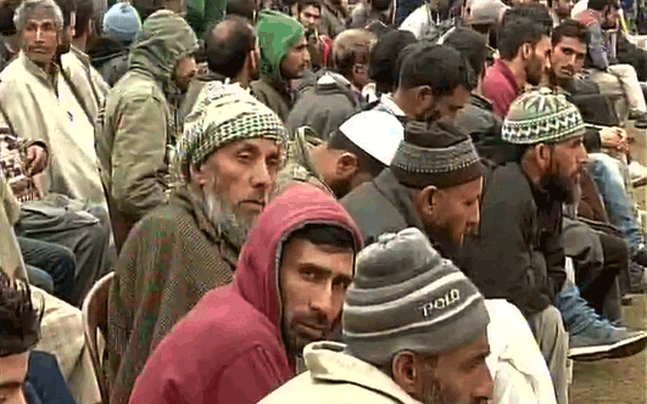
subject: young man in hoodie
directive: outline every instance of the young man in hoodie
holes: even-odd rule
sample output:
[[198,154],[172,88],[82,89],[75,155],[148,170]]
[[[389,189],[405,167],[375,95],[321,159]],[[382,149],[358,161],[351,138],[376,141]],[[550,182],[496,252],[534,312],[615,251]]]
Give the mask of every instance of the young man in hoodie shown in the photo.
[[260,79],[251,83],[252,94],[276,113],[286,123],[294,102],[291,80],[301,78],[305,70],[309,67],[310,57],[304,27],[295,19],[278,11],[264,10],[259,13],[256,27],[260,54]]
[[294,376],[297,370],[297,358],[308,343],[328,338],[339,323],[346,290],[353,279],[355,254],[362,246],[361,237],[352,220],[340,204],[316,187],[302,183],[288,188],[265,209],[243,247],[232,285],[210,291],[160,344],[137,380],[130,403],[182,403],[189,396],[193,404],[210,403],[228,403],[253,404]]
[[96,146],[101,170],[101,177],[108,199],[116,244],[119,251],[133,225],[147,213],[168,200],[167,191],[171,185],[169,175],[169,151],[182,129],[182,124],[178,118],[178,96],[185,91],[196,72],[196,66],[193,54],[198,48],[197,39],[191,28],[179,15],[167,10],[160,10],[146,19],[136,43],[131,51],[130,68],[128,72],[109,93],[97,126]]
[[186,118],[184,134],[177,146],[175,167],[181,174],[181,183],[175,187],[168,203],[152,211],[135,226],[127,239],[115,268],[115,279],[112,284],[108,309],[108,359],[106,372],[111,382],[111,403],[120,404],[127,401],[136,378],[154,349],[171,329],[209,290],[230,283],[246,233],[269,201],[269,196],[284,156],[287,144],[287,132],[276,115],[238,85],[214,82],[206,85],[197,101],[197,108]]
[[449,261],[443,259],[420,230],[409,227],[396,234],[388,233],[381,236],[378,241],[361,251],[357,258],[356,277],[347,294],[343,312],[342,328],[344,344],[330,341],[312,343],[305,348],[304,355],[307,371],[287,383],[262,400],[259,404],[289,403],[298,404],[358,403],[397,404],[483,403],[493,399],[493,378],[485,362],[491,350],[486,329],[490,321],[483,296],[467,277]]
[[288,117],[286,126],[291,130],[304,126],[308,126],[315,131],[319,138],[325,140],[353,113],[359,110],[364,105],[361,93],[364,86],[369,82],[368,71],[370,52],[375,39],[372,33],[358,29],[353,29],[345,31],[338,35],[333,44],[332,57],[333,69],[313,76],[309,83],[302,83],[298,92],[296,102]]

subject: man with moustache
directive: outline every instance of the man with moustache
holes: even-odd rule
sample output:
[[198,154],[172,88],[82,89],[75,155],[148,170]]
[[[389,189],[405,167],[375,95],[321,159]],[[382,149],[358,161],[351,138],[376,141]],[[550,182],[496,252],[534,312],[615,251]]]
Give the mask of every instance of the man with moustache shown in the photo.
[[478,234],[466,237],[461,254],[462,267],[487,298],[503,298],[517,306],[528,320],[553,377],[558,403],[567,402],[568,376],[566,366],[567,356],[572,358],[601,357],[617,357],[628,349],[644,344],[645,334],[614,326],[597,316],[580,296],[577,287],[566,284],[566,276],[562,227],[562,204],[573,201],[579,177],[587,158],[583,142],[584,124],[577,108],[567,100],[563,94],[555,94],[549,89],[543,88],[525,93],[513,103],[503,125],[502,138],[507,142],[518,146],[517,158],[495,169],[488,179],[484,192]]
[[276,113],[283,122],[287,122],[288,115],[293,107],[294,97],[291,80],[300,79],[310,64],[310,55],[308,49],[308,43],[305,36],[305,28],[294,18],[274,10],[264,10],[259,13],[256,26],[260,59],[260,78],[250,84],[252,94]]
[[[589,163],[581,182],[583,204],[576,200],[577,212],[570,209],[564,220],[566,254],[573,257],[582,296],[590,302],[599,314],[603,313],[613,320],[621,319],[618,289],[614,280],[618,273],[627,274],[630,250],[639,261],[642,235],[633,213],[632,204],[626,193],[623,180],[615,176],[616,171],[622,164],[621,160],[611,156],[626,147],[626,133],[621,128],[610,126],[617,123],[617,118],[608,99],[600,94],[595,83],[576,77],[582,72],[590,39],[585,25],[575,20],[566,20],[553,30],[552,39],[551,66],[549,78],[552,85],[567,91],[568,99],[578,107],[586,124],[602,125],[602,129],[588,126],[584,138],[584,144],[589,153]],[[597,221],[589,224],[596,228],[595,232],[577,216]],[[617,230],[604,226],[611,221]],[[626,240],[631,242],[629,251]]]
[[351,217],[335,199],[318,188],[307,183],[289,187],[272,201],[259,217],[242,250],[232,285],[218,288],[208,293],[162,342],[148,361],[134,388],[130,403],[180,404],[189,401],[193,404],[222,403],[253,404],[296,374],[298,359],[304,346],[311,342],[329,338],[339,322],[346,291],[353,279],[355,255],[362,246],[361,237]]
[[423,121],[441,119],[452,121],[469,100],[470,92],[475,84],[468,75],[469,67],[458,51],[448,46],[435,44],[430,42],[412,43],[401,51],[397,61],[400,66],[393,93],[382,93],[379,102],[371,109],[387,112],[404,121],[408,119]]
[[121,252],[110,294],[108,313],[108,374],[111,387],[111,403],[123,403],[127,401],[136,378],[143,368],[146,360],[174,324],[192,308],[208,290],[230,283],[247,230],[264,207],[283,159],[288,134],[277,116],[238,85],[213,82],[206,85],[198,99],[193,113],[187,117],[184,133],[177,146],[175,165],[183,182],[173,190],[169,203],[159,207],[141,220],[132,230]]
[[544,73],[550,50],[550,29],[540,22],[519,16],[505,16],[512,11],[507,11],[504,17],[505,23],[500,27],[498,35],[498,44],[500,56],[491,67],[486,70],[482,91],[486,98],[492,101],[495,113],[503,119],[506,115],[511,103],[528,85],[536,86],[540,84]]
[[[415,227],[424,233],[436,249],[443,257],[451,259],[457,258],[464,239],[478,227],[480,215],[480,201],[486,169],[479,161],[479,157],[470,138],[459,130],[447,124],[427,123],[412,121],[405,126],[405,139],[397,149],[388,168],[371,181],[366,182],[353,190],[342,199],[342,203],[356,221],[367,243],[379,240],[382,233],[397,232],[408,227]],[[517,308],[504,301],[488,300],[486,304],[491,321],[488,331],[488,337],[493,340],[490,369],[495,380],[494,403],[553,403],[555,394],[548,370],[526,321]],[[515,330],[507,335],[504,330]]]
[[159,10],[145,20],[136,42],[132,44],[128,71],[109,92],[97,122],[96,148],[101,170],[101,179],[108,198],[116,246],[119,251],[135,223],[158,206],[167,202],[169,189],[173,182],[168,165],[170,158],[169,152],[183,129],[179,114],[179,102],[197,71],[194,54],[198,47],[196,36],[185,20],[180,16],[168,10]]
[[491,346],[486,330],[491,320],[482,295],[469,279],[451,262],[442,258],[419,229],[408,228],[399,232],[381,235],[378,241],[362,250],[357,257],[356,277],[346,296],[342,323],[344,344],[330,341],[315,342],[305,347],[304,356],[308,371],[293,379],[262,400],[259,404],[289,403],[296,404],[361,403],[384,404],[476,404],[494,402],[493,377],[485,363]]

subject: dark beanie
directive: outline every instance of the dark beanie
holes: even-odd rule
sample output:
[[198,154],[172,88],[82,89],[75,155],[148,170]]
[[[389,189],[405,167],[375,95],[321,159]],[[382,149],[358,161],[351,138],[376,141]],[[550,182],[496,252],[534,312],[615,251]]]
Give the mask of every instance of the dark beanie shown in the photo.
[[394,355],[403,350],[409,350],[420,353],[437,354],[450,351],[471,342],[486,330],[489,320],[483,297],[476,287],[451,261],[442,258],[422,232],[415,228],[408,228],[396,234],[385,234],[380,236],[377,242],[366,247],[357,255],[355,279],[348,291],[342,314],[342,337],[351,355],[375,365],[387,364]]
[[452,125],[443,123],[435,122],[430,123],[418,121],[410,121],[405,125],[404,141],[400,143],[390,166],[392,172],[401,184],[416,188],[423,188],[432,185],[443,188],[459,185],[482,177],[485,172],[471,138]]

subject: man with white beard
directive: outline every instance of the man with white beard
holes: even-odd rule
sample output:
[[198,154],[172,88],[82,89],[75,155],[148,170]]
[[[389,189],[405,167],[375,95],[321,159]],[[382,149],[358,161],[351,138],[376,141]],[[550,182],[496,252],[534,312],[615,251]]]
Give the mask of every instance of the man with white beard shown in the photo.
[[207,291],[231,282],[239,251],[248,229],[267,203],[277,172],[281,167],[288,135],[278,116],[236,84],[212,82],[203,89],[190,115],[186,118],[183,136],[179,139],[174,158],[180,184],[175,188],[168,204],[158,207],[142,219],[133,229],[123,247],[116,268],[116,277],[110,292],[108,345],[109,357],[107,372],[112,389],[110,402],[123,404],[127,401],[136,378],[142,370],[148,357],[174,324],[192,308]]

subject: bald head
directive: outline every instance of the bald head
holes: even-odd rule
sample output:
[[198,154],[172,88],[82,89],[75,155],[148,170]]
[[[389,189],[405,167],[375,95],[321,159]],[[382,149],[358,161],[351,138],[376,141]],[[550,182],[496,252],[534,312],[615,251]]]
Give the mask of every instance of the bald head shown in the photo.
[[255,45],[255,36],[253,28],[247,20],[238,16],[228,16],[217,24],[211,26],[207,31],[204,38],[205,42],[205,50],[209,69],[213,72],[220,74],[233,80],[243,71],[246,59],[253,50]]

